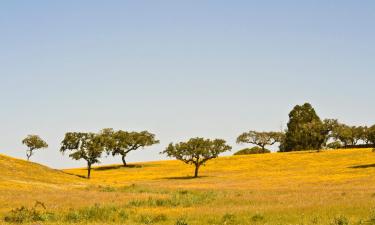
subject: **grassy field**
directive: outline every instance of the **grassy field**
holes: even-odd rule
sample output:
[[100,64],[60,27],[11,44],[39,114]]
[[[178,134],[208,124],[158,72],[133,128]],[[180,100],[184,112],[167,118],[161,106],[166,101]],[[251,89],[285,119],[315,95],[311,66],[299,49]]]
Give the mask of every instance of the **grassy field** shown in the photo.
[[[0,209],[1,223],[8,224],[13,221],[22,221],[26,224],[169,224],[173,225],[232,224],[267,224],[271,225],[294,224],[375,224],[375,187],[375,154],[369,149],[353,149],[316,152],[275,153],[271,154],[224,157],[209,162],[200,172],[201,178],[192,179],[193,168],[178,161],[162,161],[134,164],[127,168],[117,165],[112,165],[97,167],[92,171],[92,180],[80,178],[86,174],[86,169],[68,169],[63,171],[55,170],[36,164],[0,155]],[[33,210],[33,206],[37,201],[42,202],[46,208],[40,205]],[[9,211],[16,208],[20,209],[12,213]]]

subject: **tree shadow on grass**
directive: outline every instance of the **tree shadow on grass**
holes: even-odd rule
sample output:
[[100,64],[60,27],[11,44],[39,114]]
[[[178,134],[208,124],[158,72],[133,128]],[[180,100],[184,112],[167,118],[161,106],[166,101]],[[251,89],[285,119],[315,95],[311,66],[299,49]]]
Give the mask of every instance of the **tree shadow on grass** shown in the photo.
[[375,163],[373,164],[368,164],[362,165],[352,166],[348,168],[358,169],[369,168],[375,167]]
[[81,178],[87,179],[87,177],[83,175],[73,174],[75,173],[64,172],[63,170],[63,173],[74,176]]
[[95,168],[93,168],[93,170],[98,171],[102,171],[111,170],[123,168],[127,169],[127,168],[131,169],[132,168],[141,168],[144,166],[142,165],[129,165],[125,166],[121,165],[111,165],[109,166],[103,166]]
[[209,176],[200,176],[196,177],[192,176],[185,176],[181,177],[166,177],[161,179],[172,180],[190,180],[204,178]]

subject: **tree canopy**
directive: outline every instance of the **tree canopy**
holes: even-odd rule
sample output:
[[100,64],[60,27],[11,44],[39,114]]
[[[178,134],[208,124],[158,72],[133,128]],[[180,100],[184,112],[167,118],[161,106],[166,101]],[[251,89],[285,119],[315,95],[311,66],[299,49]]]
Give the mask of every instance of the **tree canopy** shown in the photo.
[[48,144],[41,138],[37,135],[29,135],[24,139],[22,140],[22,144],[26,145],[28,148],[26,152],[27,159],[28,161],[33,154],[34,154],[34,150],[45,148],[49,147],[48,146]]
[[149,131],[135,132],[129,132],[121,130],[115,131],[112,128],[102,129],[101,134],[105,139],[105,147],[108,154],[112,154],[112,156],[121,155],[122,161],[124,166],[128,165],[127,164],[125,159],[128,153],[132,151],[159,143],[159,140],[156,139],[154,134],[147,132]]
[[266,149],[265,147],[269,145],[272,145],[283,140],[284,136],[284,133],[280,132],[264,132],[251,131],[241,134],[237,139],[237,143],[246,143],[253,144],[259,146],[262,150],[264,153]]
[[295,106],[289,114],[289,121],[287,127],[286,135],[284,140],[281,146],[280,151],[291,151],[310,150],[314,149],[319,150],[326,141],[327,134],[327,130],[324,124],[316,113],[313,107],[308,103],[303,104]]
[[198,138],[192,138],[186,142],[181,142],[176,144],[170,143],[169,146],[161,153],[167,154],[168,157],[173,157],[187,164],[191,164],[195,166],[195,170],[194,177],[198,177],[198,171],[201,165],[204,165],[208,160],[216,158],[222,153],[232,149],[230,145],[226,145],[226,141],[221,139],[216,139],[212,140],[196,137]]
[[63,153],[70,151],[69,157],[73,158],[73,159],[77,160],[84,159],[87,163],[87,167],[88,171],[87,178],[90,178],[91,170],[91,166],[96,163],[100,162],[99,160],[105,147],[105,141],[104,136],[93,133],[73,132],[65,133],[65,137],[62,141],[60,151]]

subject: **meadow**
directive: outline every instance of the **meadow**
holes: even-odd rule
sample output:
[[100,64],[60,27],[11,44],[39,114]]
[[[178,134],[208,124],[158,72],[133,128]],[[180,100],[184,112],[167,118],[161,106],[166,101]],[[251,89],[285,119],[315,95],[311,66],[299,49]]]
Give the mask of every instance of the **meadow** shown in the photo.
[[20,223],[25,224],[147,224],[193,225],[215,224],[219,225],[238,224],[267,224],[271,225],[294,224],[375,224],[375,159],[375,153],[370,149],[351,149],[349,150],[336,150],[264,154],[222,157],[210,161],[201,169],[199,178],[193,179],[193,167],[174,160],[149,162],[132,164],[126,168],[120,165],[106,165],[93,168],[91,180],[83,178],[86,174],[86,168],[54,170],[41,165],[0,155],[0,209],[1,223],[6,224]]

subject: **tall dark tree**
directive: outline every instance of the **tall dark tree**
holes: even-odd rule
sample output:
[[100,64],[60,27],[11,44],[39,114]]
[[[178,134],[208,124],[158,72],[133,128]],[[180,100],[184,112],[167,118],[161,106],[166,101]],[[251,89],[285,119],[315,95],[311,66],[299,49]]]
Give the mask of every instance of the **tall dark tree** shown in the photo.
[[159,143],[159,140],[156,139],[154,134],[147,132],[149,131],[135,132],[129,132],[120,130],[115,132],[112,128],[108,128],[101,131],[101,135],[105,138],[107,154],[112,154],[112,156],[120,155],[124,166],[127,166],[126,157],[129,152],[133,151],[149,146]]
[[198,177],[198,173],[200,166],[204,165],[207,161],[218,157],[222,153],[226,151],[231,150],[231,146],[227,145],[225,140],[219,139],[212,140],[208,139],[200,138],[193,138],[186,142],[182,142],[175,144],[171,143],[162,153],[167,154],[168,157],[173,157],[187,164],[191,164],[195,166],[194,177]]
[[266,146],[270,145],[274,145],[275,143],[280,142],[282,141],[284,137],[284,133],[280,132],[264,132],[251,131],[243,133],[239,136],[238,137],[236,141],[238,143],[247,143],[256,145],[260,147],[261,148],[263,153],[265,153],[266,147]]
[[76,160],[84,159],[87,163],[87,178],[90,179],[92,165],[100,162],[99,160],[105,147],[105,139],[100,135],[93,133],[70,132],[66,133],[61,145],[60,152],[64,153],[69,150],[72,153],[68,156]]
[[27,160],[29,161],[31,156],[33,155],[35,150],[45,148],[49,147],[48,146],[48,144],[41,138],[37,135],[29,135],[24,139],[22,140],[22,144],[26,145],[28,148],[26,152]]
[[323,123],[319,117],[316,113],[313,107],[308,103],[303,104],[295,106],[293,110],[289,113],[289,121],[287,127],[286,135],[284,140],[281,146],[280,151],[286,151],[315,150],[319,150],[325,142],[327,135],[327,131]]

